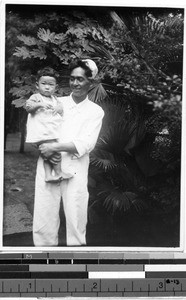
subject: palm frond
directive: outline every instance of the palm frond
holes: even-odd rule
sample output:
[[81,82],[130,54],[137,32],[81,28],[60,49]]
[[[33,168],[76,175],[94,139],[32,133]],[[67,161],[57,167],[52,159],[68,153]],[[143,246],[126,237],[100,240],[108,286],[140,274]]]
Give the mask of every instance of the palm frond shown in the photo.
[[116,189],[112,191],[111,192],[105,199],[103,203],[103,204],[107,210],[111,212],[113,214],[117,211],[124,212],[128,211],[131,207],[132,206],[134,206],[138,211],[141,206],[142,202],[140,200],[140,204],[136,204],[138,203],[138,195],[134,193],[129,191],[123,192],[123,191],[119,189]]
[[102,101],[101,106],[103,109],[105,113],[105,117],[104,118],[106,126],[107,126],[110,124],[114,125],[116,123],[120,120],[127,119],[129,118],[130,110],[129,106],[127,102],[122,96],[116,97],[113,96],[108,99],[104,99],[106,100]]
[[135,199],[134,199],[133,203],[132,203],[135,208],[137,212],[141,212],[142,211],[146,208],[147,208],[147,206],[146,202],[139,198],[139,197]]
[[114,58],[108,48],[107,50],[106,47],[95,42],[93,42],[95,43],[91,42],[90,41],[89,46],[94,49],[95,53],[96,56],[96,54],[103,59],[110,60],[108,61],[114,60]]
[[89,93],[88,95],[90,100],[94,102],[100,102],[104,100],[107,96],[107,92],[106,91],[101,83],[96,84],[92,85],[90,89],[89,88]]
[[100,134],[100,138],[97,144],[97,148],[112,153],[115,158],[119,155],[119,156],[127,154],[130,154],[130,150],[138,145],[143,139],[145,134],[145,130],[143,118],[135,115],[131,109],[127,102],[122,102],[121,99],[118,102],[116,98],[116,100],[102,101],[101,105],[105,113],[102,129]]
[[100,168],[101,168],[106,171],[107,170],[112,169],[118,166],[114,158],[113,154],[107,151],[105,151],[101,149],[98,149],[92,152],[90,156],[90,162],[94,165]]
[[150,14],[146,14],[148,15],[146,16],[144,22],[142,24],[144,23],[146,26],[145,25],[146,31],[149,37],[155,35],[161,37],[165,32],[165,22],[160,20],[158,20]]
[[130,124],[126,122],[121,123],[119,122],[113,126],[109,126],[107,130],[104,135],[101,136],[102,146],[103,144],[105,148],[111,150],[109,151],[115,154],[115,155],[119,154],[120,155],[124,154],[128,148],[128,144],[130,143],[132,136],[134,136],[136,128],[136,126],[135,124],[131,122]]
[[115,11],[111,11],[110,14],[110,15],[112,19],[119,27],[120,28],[124,29],[124,31],[128,32],[128,29],[124,21]]
[[130,140],[127,145],[126,150],[127,148],[129,152],[130,150],[131,149],[136,148],[141,142],[144,138],[146,133],[146,130],[145,125],[142,117],[141,119],[140,116],[139,117],[135,119],[134,123],[136,124],[135,127],[135,131],[133,135],[131,136]]
[[180,32],[180,34],[183,34],[183,16],[180,15],[178,18],[178,16],[174,17],[170,17],[170,16],[166,19],[165,23],[166,29],[171,35],[175,35],[178,32]]

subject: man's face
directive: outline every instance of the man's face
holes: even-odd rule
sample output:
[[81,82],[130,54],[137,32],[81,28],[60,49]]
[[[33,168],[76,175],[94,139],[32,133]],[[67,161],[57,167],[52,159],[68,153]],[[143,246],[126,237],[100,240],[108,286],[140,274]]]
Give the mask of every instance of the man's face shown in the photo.
[[48,97],[54,94],[56,87],[56,79],[54,77],[46,76],[42,76],[37,83],[36,86],[41,94],[44,96]]
[[69,82],[72,93],[75,99],[79,99],[80,101],[84,100],[87,96],[89,88],[91,83],[85,74],[85,70],[80,67],[78,67],[73,70],[72,71],[71,73]]

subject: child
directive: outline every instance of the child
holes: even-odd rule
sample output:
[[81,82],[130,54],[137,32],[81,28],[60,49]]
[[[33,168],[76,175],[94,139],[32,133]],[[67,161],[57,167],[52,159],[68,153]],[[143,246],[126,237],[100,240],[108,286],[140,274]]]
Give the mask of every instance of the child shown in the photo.
[[[58,130],[62,120],[63,110],[62,105],[54,95],[56,88],[57,84],[56,80],[57,76],[56,72],[52,68],[46,67],[38,72],[36,86],[38,93],[34,94],[26,101],[25,108],[29,114],[28,113],[27,126],[27,133],[26,142],[30,143],[34,143],[38,146],[43,143],[56,142],[58,138]],[[57,160],[59,162],[54,163],[51,156],[48,160],[44,158],[45,180],[47,182],[58,182],[64,179],[72,177],[72,172],[67,171],[67,173],[62,172],[61,167],[61,155],[62,154],[58,153],[57,158],[55,153],[55,161]]]

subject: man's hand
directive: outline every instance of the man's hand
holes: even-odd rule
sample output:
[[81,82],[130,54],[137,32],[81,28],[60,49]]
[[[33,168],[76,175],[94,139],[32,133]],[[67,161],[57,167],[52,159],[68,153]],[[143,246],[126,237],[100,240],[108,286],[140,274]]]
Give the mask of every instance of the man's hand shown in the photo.
[[54,110],[54,114],[59,113],[57,114],[63,115],[63,105],[62,104],[58,104],[54,109],[53,112]]
[[55,151],[54,152],[54,147],[55,143],[44,143],[40,145],[39,148],[40,151],[43,157],[44,156],[45,158],[49,158]]

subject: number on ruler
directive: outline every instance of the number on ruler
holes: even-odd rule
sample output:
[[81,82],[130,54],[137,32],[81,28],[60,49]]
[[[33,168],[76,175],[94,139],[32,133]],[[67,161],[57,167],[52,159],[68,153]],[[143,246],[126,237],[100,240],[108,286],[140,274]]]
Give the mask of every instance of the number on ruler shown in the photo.
[[93,282],[93,289],[97,289],[97,282]]
[[159,287],[160,289],[164,287],[164,283],[163,282],[159,282]]

